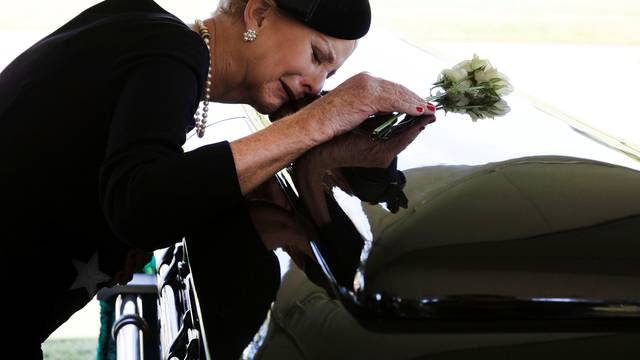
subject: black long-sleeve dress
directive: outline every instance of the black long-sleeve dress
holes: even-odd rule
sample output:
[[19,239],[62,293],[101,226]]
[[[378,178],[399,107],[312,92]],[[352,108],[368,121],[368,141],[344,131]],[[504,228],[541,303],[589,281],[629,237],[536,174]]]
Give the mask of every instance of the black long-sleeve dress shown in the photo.
[[[182,147],[187,132],[194,127],[193,115],[203,91],[209,60],[207,48],[198,34],[150,0],[108,0],[88,9],[20,55],[0,75],[0,192],[2,259],[5,270],[5,292],[15,303],[16,324],[4,324],[26,330],[27,341],[38,346],[50,333],[87,302],[100,287],[112,285],[112,277],[123,265],[127,251],[133,248],[149,250],[166,247],[186,237],[192,252],[201,257],[192,266],[202,266],[193,273],[201,297],[242,296],[233,287],[236,283],[250,280],[270,284],[260,292],[274,294],[278,279],[277,260],[261,243],[249,219],[239,186],[229,142],[215,143],[184,154]],[[263,312],[268,301],[254,299],[232,303],[249,307],[253,304]],[[228,268],[237,265],[237,271]]]

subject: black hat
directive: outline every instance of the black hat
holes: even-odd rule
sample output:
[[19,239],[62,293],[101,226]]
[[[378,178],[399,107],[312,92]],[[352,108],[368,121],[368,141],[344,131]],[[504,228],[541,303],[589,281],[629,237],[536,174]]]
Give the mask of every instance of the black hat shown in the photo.
[[341,39],[352,40],[358,39],[364,36],[369,30],[371,21],[371,14],[370,5],[368,0],[276,0],[278,7],[306,25],[324,34]]

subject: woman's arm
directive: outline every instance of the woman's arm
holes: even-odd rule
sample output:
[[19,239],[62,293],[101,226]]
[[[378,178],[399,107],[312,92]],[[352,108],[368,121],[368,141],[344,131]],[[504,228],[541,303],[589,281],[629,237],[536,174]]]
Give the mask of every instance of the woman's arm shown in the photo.
[[111,228],[119,238],[133,246],[148,250],[165,247],[179,241],[190,232],[211,233],[229,225],[229,218],[248,216],[243,206],[244,200],[239,187],[233,156],[228,142],[210,144],[185,153],[182,148],[189,125],[193,124],[193,118],[200,92],[198,74],[186,63],[180,59],[161,55],[146,56],[129,68],[121,85],[115,89],[117,95],[108,134],[105,155],[100,168],[99,181],[99,198],[105,217]]
[[328,94],[310,104],[296,113],[275,122],[268,128],[254,134],[231,143],[231,147],[241,190],[245,195],[278,171],[286,167],[309,149],[326,142],[357,127],[372,114],[383,112],[401,112],[416,116],[430,113],[423,99],[402,86],[367,74],[361,73],[349,79]]

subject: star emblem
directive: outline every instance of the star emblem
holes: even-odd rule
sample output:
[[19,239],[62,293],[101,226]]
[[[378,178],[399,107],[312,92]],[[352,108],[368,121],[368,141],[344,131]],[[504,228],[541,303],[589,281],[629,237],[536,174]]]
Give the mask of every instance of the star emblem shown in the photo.
[[77,260],[72,260],[72,263],[78,274],[74,282],[69,289],[70,290],[85,288],[90,298],[92,298],[96,292],[97,286],[100,283],[110,280],[111,277],[101,272],[99,266],[98,253],[94,251],[94,253],[87,263]]

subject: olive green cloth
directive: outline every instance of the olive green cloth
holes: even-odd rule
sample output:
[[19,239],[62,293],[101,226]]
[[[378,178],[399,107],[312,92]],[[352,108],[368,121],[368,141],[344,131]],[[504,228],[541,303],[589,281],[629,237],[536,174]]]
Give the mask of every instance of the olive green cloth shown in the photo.
[[366,288],[372,292],[383,291],[404,297],[438,297],[462,294],[486,294],[525,297],[563,297],[640,299],[640,287],[631,285],[640,282],[640,172],[628,168],[586,159],[555,156],[536,156],[471,167],[462,166],[414,169],[406,171],[409,207],[396,214],[382,213],[375,207],[365,207],[373,221],[372,229],[374,240],[365,269]]

